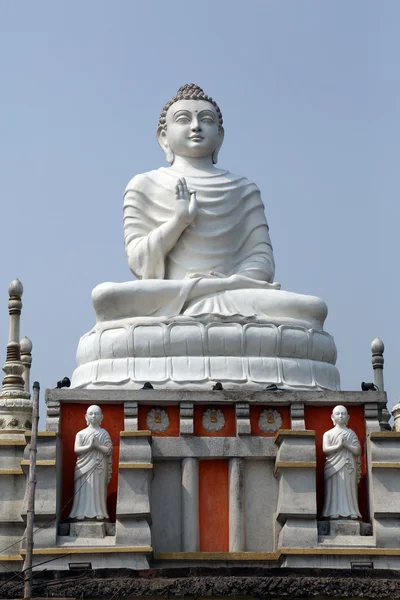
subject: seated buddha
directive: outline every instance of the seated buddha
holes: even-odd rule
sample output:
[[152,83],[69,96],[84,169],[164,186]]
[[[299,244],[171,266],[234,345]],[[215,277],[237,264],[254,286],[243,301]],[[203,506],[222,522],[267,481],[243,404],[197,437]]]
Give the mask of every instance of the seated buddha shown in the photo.
[[[292,357],[295,361],[314,359],[310,354],[312,332],[320,332],[318,345],[329,345],[320,351],[322,362],[334,364],[336,353],[332,339],[322,330],[328,307],[320,298],[281,290],[281,284],[274,282],[275,266],[273,252],[263,205],[258,187],[245,178],[215,167],[224,137],[223,118],[218,105],[195,84],[183,85],[161,111],[156,137],[170,165],[133,177],[127,186],[124,197],[124,230],[125,248],[129,266],[136,279],[122,283],[102,283],[93,290],[92,299],[97,319],[97,326],[81,340],[78,350],[78,369],[74,372],[73,386],[90,387],[102,369],[110,373],[98,383],[129,386],[144,379],[143,364],[140,368],[140,377],[136,377],[131,365],[127,365],[127,376],[121,379],[116,374],[124,359],[139,359],[134,348],[142,348],[137,325],[163,324],[182,328],[173,335],[181,341],[187,336],[186,345],[194,344],[193,329],[186,329],[191,324],[200,324],[203,329],[212,324],[235,324],[242,328],[253,324],[266,326],[264,333],[279,338],[285,326],[286,340],[292,330],[292,346],[299,343],[300,330],[306,332],[306,355]],[[153,349],[157,358],[175,356],[170,330]],[[201,338],[204,343],[202,350],[191,349],[195,356],[206,356],[212,351],[202,332]],[[243,337],[240,353],[242,359],[246,358],[246,341]],[[159,381],[171,383],[171,372]],[[89,363],[97,363],[96,372],[90,371]],[[214,380],[205,370],[203,381]],[[123,342],[116,330],[127,332]],[[186,350],[175,350],[182,360]],[[338,387],[338,379],[335,371],[335,383],[327,387]],[[274,378],[266,377],[265,383],[274,382]],[[268,351],[275,359],[277,350]],[[107,366],[104,360],[115,361]],[[147,379],[152,380],[150,367]],[[185,381],[191,380],[189,371]]]

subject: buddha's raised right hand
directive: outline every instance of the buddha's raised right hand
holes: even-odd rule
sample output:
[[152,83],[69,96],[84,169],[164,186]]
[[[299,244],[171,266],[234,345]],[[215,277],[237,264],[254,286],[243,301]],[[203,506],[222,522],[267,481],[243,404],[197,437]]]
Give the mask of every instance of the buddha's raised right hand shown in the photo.
[[187,185],[185,178],[177,179],[177,184],[175,189],[176,201],[176,215],[179,220],[184,222],[187,225],[192,224],[197,214],[197,207],[196,192],[192,190],[189,191]]

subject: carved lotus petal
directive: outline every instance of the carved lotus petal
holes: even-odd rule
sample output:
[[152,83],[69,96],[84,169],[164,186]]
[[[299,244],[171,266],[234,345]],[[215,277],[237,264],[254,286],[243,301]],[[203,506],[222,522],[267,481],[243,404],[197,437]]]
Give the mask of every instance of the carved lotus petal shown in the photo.
[[264,409],[260,414],[258,422],[259,428],[264,432],[274,432],[280,429],[282,425],[282,418],[278,410],[271,409]]
[[163,409],[157,408],[153,408],[147,413],[146,422],[147,426],[152,432],[159,433],[164,431],[168,428],[170,423],[167,411]]
[[202,422],[203,426],[207,431],[214,432],[220,431],[225,425],[225,418],[224,413],[219,409],[213,408],[209,408],[204,411],[202,418]]

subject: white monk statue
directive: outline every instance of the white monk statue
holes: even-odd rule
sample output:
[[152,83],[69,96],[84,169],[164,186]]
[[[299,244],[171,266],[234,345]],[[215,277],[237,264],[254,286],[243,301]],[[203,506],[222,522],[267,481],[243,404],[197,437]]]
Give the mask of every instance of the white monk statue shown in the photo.
[[100,426],[103,418],[102,412],[99,406],[93,405],[87,409],[86,416],[87,427],[76,434],[74,451],[78,456],[74,476],[74,497],[72,509],[69,518],[78,520],[91,519],[103,520],[108,518],[107,505],[107,489],[112,473],[112,441],[107,431]]
[[332,416],[334,427],[325,433],[323,437],[323,450],[326,455],[326,460],[324,472],[325,486],[325,495],[322,516],[332,519],[346,518],[357,519],[361,516],[358,505],[357,485],[361,475],[361,462],[360,457],[361,449],[359,441],[355,432],[347,427],[349,417],[346,407],[338,405],[333,409]]
[[[170,166],[134,176],[127,186],[124,197],[124,238],[129,267],[137,279],[122,283],[102,283],[93,290],[92,299],[97,318],[96,327],[81,340],[77,356],[79,365],[73,376],[72,387],[120,386],[136,388],[143,381],[160,381],[167,387],[179,386],[186,382],[209,388],[209,381],[218,380],[231,381],[234,373],[241,383],[256,387],[265,383],[275,383],[285,387],[339,389],[339,378],[335,367],[336,351],[332,338],[322,330],[327,311],[326,304],[317,297],[282,291],[274,280],[275,266],[269,231],[259,190],[255,184],[216,165],[224,134],[222,114],[217,104],[195,84],[183,85],[161,112],[156,136]],[[208,360],[208,355],[221,356],[222,347],[239,361],[227,358],[225,372]],[[218,332],[218,349],[207,328],[210,323],[223,325]],[[296,360],[281,369],[276,361],[278,350],[285,360]],[[250,354],[255,359],[248,369],[247,358]],[[253,322],[257,327],[245,328]]]

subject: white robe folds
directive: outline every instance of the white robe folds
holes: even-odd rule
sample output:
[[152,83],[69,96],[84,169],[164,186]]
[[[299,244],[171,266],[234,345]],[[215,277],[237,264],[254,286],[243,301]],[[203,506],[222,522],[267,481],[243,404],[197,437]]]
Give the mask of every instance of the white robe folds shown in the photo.
[[359,454],[355,456],[349,449],[343,447],[332,454],[327,455],[324,471],[325,487],[325,495],[322,516],[329,517],[338,515],[341,517],[349,517],[353,515],[361,516],[358,505],[357,485],[360,479],[361,473],[360,444],[356,435],[352,429],[335,427],[324,434],[324,438],[328,446],[334,446],[338,444],[342,436],[346,439],[347,443]]
[[[108,518],[107,503],[107,489],[112,473],[112,452],[107,456],[95,448],[91,449],[78,455],[77,461],[74,474],[74,497],[72,509],[69,518],[93,518],[97,517]],[[95,428],[88,427],[77,434],[81,436],[81,442],[83,446],[87,446],[94,435],[99,445],[112,448],[112,441],[107,431],[102,428],[95,429]]]
[[[245,178],[223,171],[210,175],[190,177],[171,168],[161,168],[134,177],[127,186],[124,198],[124,228],[125,248],[130,268],[139,280],[122,283],[103,283],[93,290],[92,298],[98,321],[110,321],[118,319],[143,317],[168,318],[183,315],[191,317],[210,315],[221,317],[243,316],[278,324],[286,323],[322,329],[327,310],[325,303],[318,298],[281,291],[279,283],[273,283],[275,268],[272,248],[259,189]],[[166,248],[161,227],[174,217],[176,204],[175,187],[178,179],[185,176],[189,190],[196,191],[198,210],[194,222],[183,231],[172,249]],[[224,277],[209,277],[210,271],[222,273]]]

